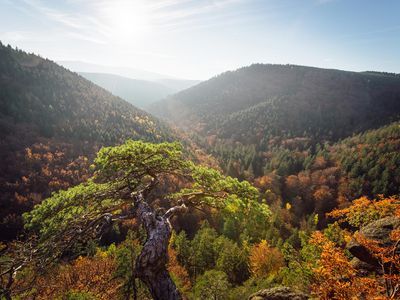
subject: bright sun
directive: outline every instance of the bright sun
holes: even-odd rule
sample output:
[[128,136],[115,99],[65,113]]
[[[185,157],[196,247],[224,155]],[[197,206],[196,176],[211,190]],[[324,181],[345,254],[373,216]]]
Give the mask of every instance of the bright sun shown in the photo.
[[136,38],[148,32],[150,28],[149,23],[149,14],[145,4],[141,1],[132,0],[134,1],[114,1],[104,8],[105,25],[107,26],[113,39],[120,41],[125,41],[128,39]]

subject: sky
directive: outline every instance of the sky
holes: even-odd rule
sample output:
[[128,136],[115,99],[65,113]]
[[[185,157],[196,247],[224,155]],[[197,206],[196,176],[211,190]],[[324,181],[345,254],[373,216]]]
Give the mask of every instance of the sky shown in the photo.
[[56,61],[67,60],[80,61],[102,65],[140,69],[180,78],[204,80],[223,72],[256,63],[294,64],[357,71],[373,70],[400,73],[400,1],[395,0],[223,0],[65,0],[0,0],[0,41]]

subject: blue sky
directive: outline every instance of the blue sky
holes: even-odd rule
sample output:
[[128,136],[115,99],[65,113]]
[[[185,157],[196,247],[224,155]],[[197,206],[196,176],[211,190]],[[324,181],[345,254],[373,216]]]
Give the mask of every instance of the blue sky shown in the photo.
[[374,70],[400,73],[400,1],[394,0],[232,0],[77,0],[0,0],[0,40],[27,51],[36,53],[54,60],[77,60],[104,65],[136,68],[187,79],[206,79],[222,72],[254,63],[287,63],[358,71]]

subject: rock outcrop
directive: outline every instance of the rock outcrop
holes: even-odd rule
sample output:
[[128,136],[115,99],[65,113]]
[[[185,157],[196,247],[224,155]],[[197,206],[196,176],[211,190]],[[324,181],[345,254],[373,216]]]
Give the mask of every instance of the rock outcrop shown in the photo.
[[248,300],[306,300],[310,299],[307,295],[303,294],[304,293],[294,291],[288,287],[275,287],[277,288],[273,288],[261,290],[251,295]]
[[[393,242],[390,238],[390,233],[395,229],[400,228],[400,218],[392,216],[374,221],[362,228],[361,227],[360,233],[369,239],[377,241],[380,245],[385,246],[389,246],[393,244]],[[348,243],[347,247],[351,254],[355,256],[359,261],[357,261],[358,266],[364,265],[363,269],[371,269],[380,267],[378,262],[365,247],[353,239],[353,240]],[[365,266],[366,263],[370,266]],[[360,260],[363,264],[359,263]]]

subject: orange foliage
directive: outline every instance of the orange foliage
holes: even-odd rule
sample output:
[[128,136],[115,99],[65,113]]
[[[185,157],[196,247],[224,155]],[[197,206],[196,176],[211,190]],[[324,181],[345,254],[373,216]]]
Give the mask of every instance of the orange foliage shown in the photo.
[[187,270],[181,265],[179,263],[177,259],[177,255],[176,250],[171,247],[168,247],[168,253],[169,259],[168,263],[167,268],[170,274],[175,281],[179,281],[176,283],[180,290],[181,290],[182,294],[189,292],[191,288],[191,284]]
[[279,178],[277,175],[273,174],[268,174],[270,175],[265,175],[254,180],[254,186],[256,186],[263,194],[264,192],[268,202],[269,203],[273,203],[271,202],[275,201],[280,198],[281,190],[280,192],[279,182]]
[[358,277],[356,271],[342,250],[329,240],[320,232],[315,232],[312,236],[310,243],[321,248],[321,254],[318,266],[313,269],[313,283],[311,287],[313,294],[320,299],[363,299],[367,294],[370,299],[379,299],[383,290],[380,286],[376,278],[362,277]]
[[398,251],[399,246],[400,242],[400,230],[398,229],[391,232],[390,237],[393,242],[391,245],[380,245],[377,241],[369,239],[359,233],[354,234],[354,237],[357,241],[359,243],[369,250],[369,252],[378,262],[381,268],[382,274],[382,278],[384,282],[383,288],[390,299],[396,299],[396,295],[400,299],[400,276],[398,273],[400,269],[400,255]]
[[80,257],[71,264],[67,264],[57,267],[57,269],[45,276],[39,278],[36,283],[37,289],[36,299],[54,299],[64,295],[70,291],[77,291],[90,293],[96,295],[97,299],[103,300],[110,299],[117,299],[120,286],[120,282],[113,278],[116,267],[114,258],[107,256],[106,253],[100,251],[93,257]]
[[[54,140],[49,140],[45,143],[35,143],[19,152],[15,152],[5,164],[10,166],[8,168],[14,171],[9,175],[3,173],[4,184],[7,188],[4,193],[0,196],[4,209],[0,211],[0,219],[7,218],[7,215],[19,214],[31,210],[34,205],[39,203],[53,192],[78,184],[89,178],[92,172],[88,158],[80,154],[95,152],[92,148],[86,149],[90,146],[75,145],[58,142]],[[7,232],[3,238],[10,239],[14,239],[21,228],[21,218],[14,224],[6,224]],[[13,231],[8,229],[13,227]]]
[[[391,243],[383,244],[376,240],[369,239],[357,231],[351,236],[355,241],[366,249],[375,261],[375,265],[379,266],[380,270],[373,275],[369,276],[361,276],[352,265],[342,249],[338,247],[319,232],[314,233],[309,243],[318,246],[321,250],[321,257],[314,271],[315,282],[312,286],[313,293],[321,299],[400,299],[400,254],[398,251],[400,243],[400,229],[393,229],[390,234]],[[350,207],[342,209],[337,209],[328,214],[328,216],[338,218],[340,222],[347,222],[355,227],[359,228],[375,220],[394,215],[400,217],[400,207],[398,197],[391,197],[385,198],[381,196],[376,200],[370,200],[366,197],[362,197],[354,201]]]
[[358,227],[365,225],[373,221],[387,216],[396,214],[396,210],[399,210],[398,198],[393,196],[392,197],[384,198],[381,196],[376,200],[371,200],[364,196],[358,199],[354,200],[351,206],[343,209],[336,209],[331,212],[327,214],[327,216],[339,219],[339,222],[347,221],[352,225]]
[[257,278],[261,278],[266,276],[269,274],[278,272],[280,268],[284,266],[284,258],[281,252],[276,248],[269,247],[269,246],[266,240],[262,240],[261,242],[253,246],[250,251],[249,262],[250,260],[250,268],[252,275]]
[[327,163],[326,159],[322,156],[317,156],[314,161],[313,166],[312,164],[312,169],[324,169],[326,167]]

